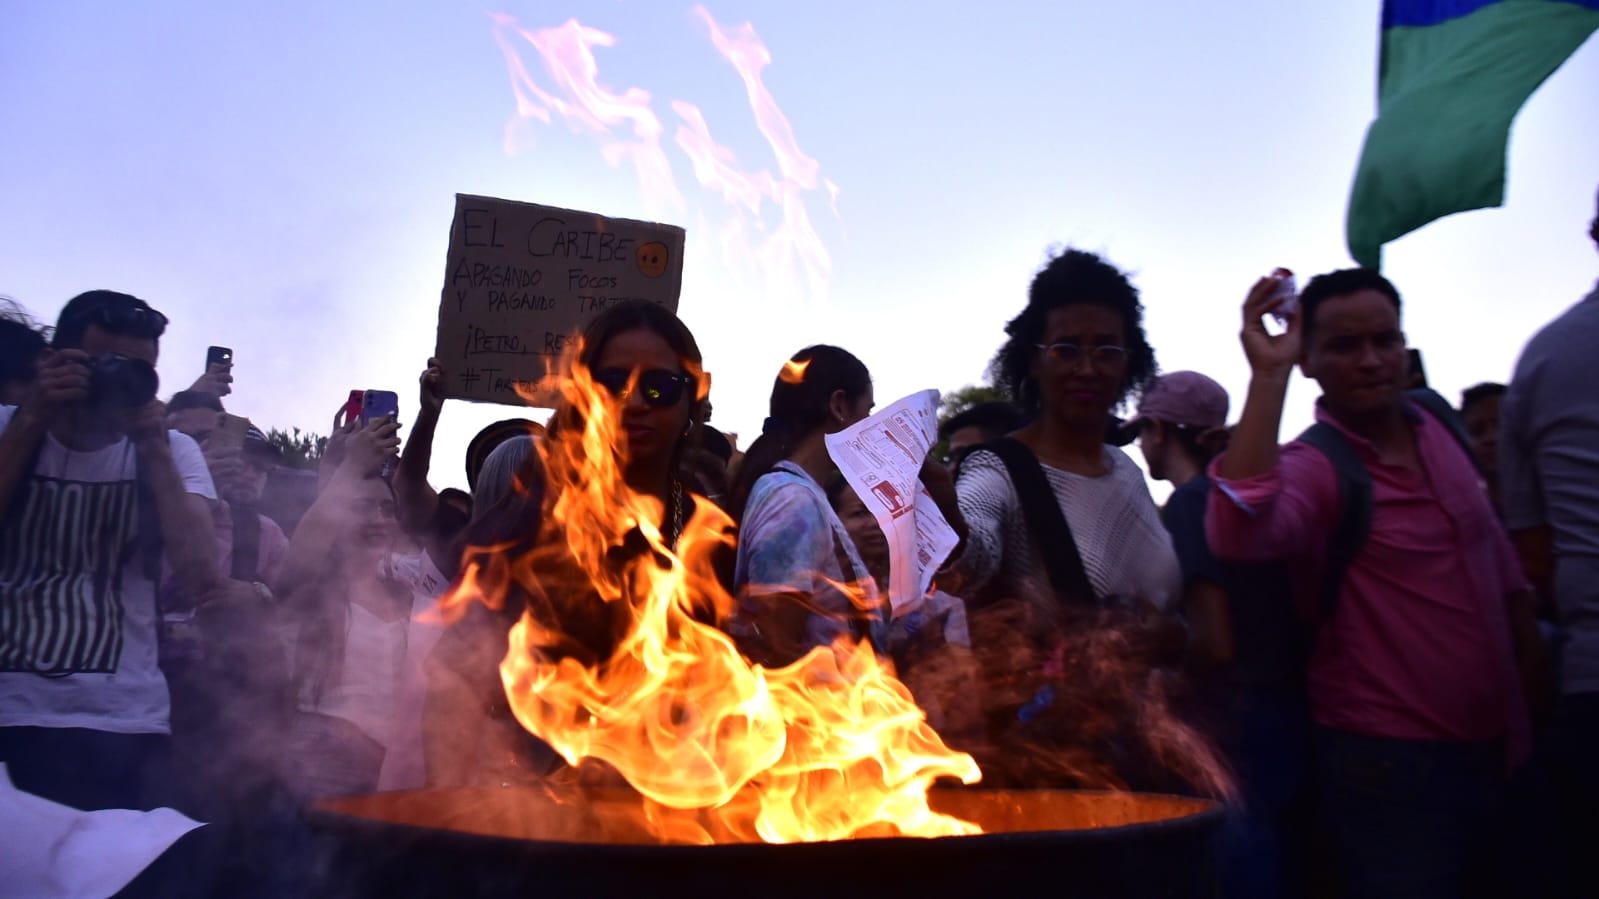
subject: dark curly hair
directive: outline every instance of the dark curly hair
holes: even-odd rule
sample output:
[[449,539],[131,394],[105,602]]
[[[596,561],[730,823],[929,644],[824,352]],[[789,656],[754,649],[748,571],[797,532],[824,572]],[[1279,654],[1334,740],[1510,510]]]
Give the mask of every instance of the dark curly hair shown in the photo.
[[1049,315],[1055,309],[1080,303],[1096,303],[1110,308],[1121,314],[1126,343],[1126,375],[1116,405],[1121,406],[1131,397],[1139,397],[1153,382],[1158,372],[1154,353],[1143,328],[1143,308],[1137,291],[1125,274],[1100,256],[1083,250],[1068,248],[1052,257],[1033,279],[1025,309],[1005,326],[1008,339],[990,364],[990,375],[1024,413],[1038,412],[1043,400],[1030,371],[1037,344],[1042,342]]

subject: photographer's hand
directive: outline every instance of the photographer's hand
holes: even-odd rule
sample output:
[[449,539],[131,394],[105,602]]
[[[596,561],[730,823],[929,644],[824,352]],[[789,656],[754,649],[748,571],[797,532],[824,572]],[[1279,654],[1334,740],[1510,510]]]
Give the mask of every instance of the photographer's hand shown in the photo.
[[[163,536],[164,554],[171,566],[181,604],[195,605],[214,590],[220,582],[209,502],[204,496],[190,492],[174,453],[183,452],[186,466],[201,461],[189,455],[195,453],[189,438],[169,433],[164,404],[153,399],[135,412],[128,428],[128,437],[140,457],[150,489],[154,496]],[[173,439],[180,440],[181,450],[173,450]]]
[[86,400],[89,392],[90,372],[87,364],[89,357],[80,349],[46,350],[39,364],[38,375],[17,413],[19,422],[48,424],[60,409]]
[[61,410],[84,401],[88,397],[89,379],[86,354],[77,349],[45,350],[39,365],[39,372],[28,395],[0,435],[0,508],[8,508],[17,488],[28,472],[36,449]]
[[166,408],[164,404],[158,400],[152,400],[136,411],[129,424],[127,436],[140,453],[170,453]]

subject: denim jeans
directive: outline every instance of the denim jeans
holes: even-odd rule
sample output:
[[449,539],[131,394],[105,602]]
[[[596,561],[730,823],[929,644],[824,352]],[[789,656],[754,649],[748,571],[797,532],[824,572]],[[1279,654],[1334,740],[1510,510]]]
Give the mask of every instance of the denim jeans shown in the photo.
[[1214,728],[1220,746],[1234,770],[1240,801],[1230,809],[1216,840],[1221,894],[1229,899],[1272,899],[1293,895],[1303,876],[1308,848],[1310,773],[1310,715],[1304,696],[1287,691],[1238,687],[1226,691],[1215,714]]
[[1550,791],[1552,795],[1553,816],[1550,825],[1553,852],[1551,877],[1557,884],[1550,894],[1559,897],[1592,897],[1596,892],[1595,853],[1599,848],[1599,693],[1567,694],[1561,698],[1550,746]]
[[1456,743],[1368,737],[1318,726],[1315,733],[1318,806],[1330,843],[1341,896],[1357,899],[1388,897],[1411,899],[1506,896],[1506,839],[1503,823],[1506,783],[1504,746],[1500,743]]

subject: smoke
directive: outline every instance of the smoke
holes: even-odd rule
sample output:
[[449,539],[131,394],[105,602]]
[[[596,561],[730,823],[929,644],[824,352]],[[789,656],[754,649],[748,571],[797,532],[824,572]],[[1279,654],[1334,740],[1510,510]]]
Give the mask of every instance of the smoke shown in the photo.
[[619,91],[604,84],[595,49],[617,46],[616,36],[573,19],[555,28],[527,29],[507,14],[493,14],[495,37],[505,57],[516,103],[516,112],[506,126],[505,152],[516,156],[533,150],[541,131],[559,122],[597,142],[601,157],[612,166],[632,165],[646,210],[657,218],[695,216],[695,232],[712,237],[721,268],[735,277],[745,293],[760,296],[775,307],[826,303],[833,260],[813,221],[807,201],[825,196],[836,217],[840,186],[822,174],[821,164],[801,148],[792,124],[762,79],[762,71],[774,58],[752,25],[723,26],[701,5],[691,10],[719,55],[732,67],[744,86],[755,128],[771,153],[776,169],[746,165],[731,148],[714,138],[710,121],[698,104],[675,98],[667,104],[679,121],[672,138],[702,191],[692,204],[679,186],[674,165],[663,146],[667,125],[656,111],[653,92],[635,85]]
[[1061,611],[1052,599],[1047,602],[1007,600],[970,612],[972,651],[954,647],[909,668],[904,678],[949,743],[977,757],[985,787],[1100,789],[1197,794],[1231,800],[1235,793],[1229,769],[1210,739],[1185,718],[1182,707],[1187,682],[1181,672],[1165,664],[1172,657],[1170,626],[1125,609],[1101,608]]

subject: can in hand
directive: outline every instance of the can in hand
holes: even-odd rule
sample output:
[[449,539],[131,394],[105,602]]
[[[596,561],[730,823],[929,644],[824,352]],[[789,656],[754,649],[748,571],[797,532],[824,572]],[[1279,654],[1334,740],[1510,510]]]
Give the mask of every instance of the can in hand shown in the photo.
[[1277,267],[1269,276],[1278,282],[1269,298],[1273,300],[1282,299],[1281,303],[1271,310],[1271,314],[1281,323],[1285,324],[1298,307],[1297,285],[1292,271],[1283,267]]

